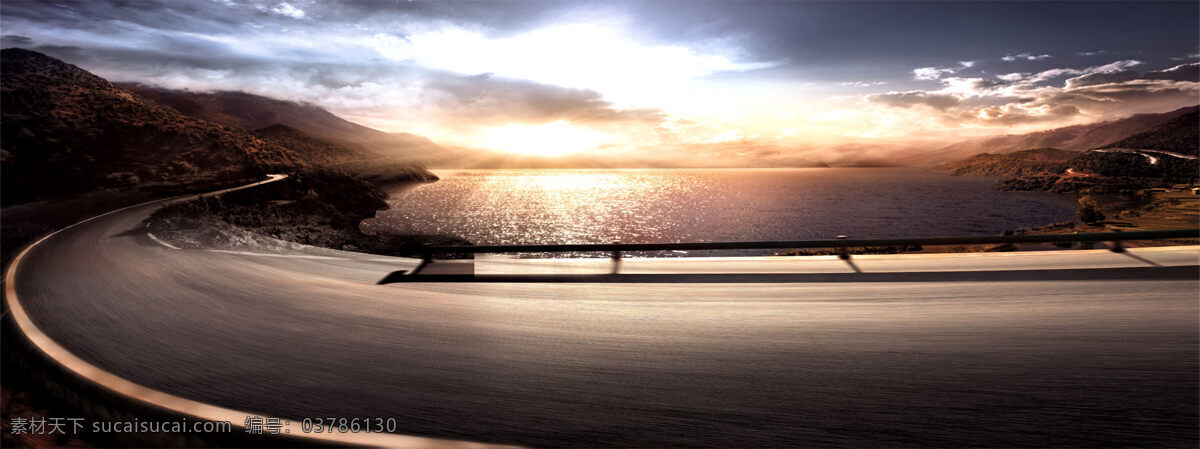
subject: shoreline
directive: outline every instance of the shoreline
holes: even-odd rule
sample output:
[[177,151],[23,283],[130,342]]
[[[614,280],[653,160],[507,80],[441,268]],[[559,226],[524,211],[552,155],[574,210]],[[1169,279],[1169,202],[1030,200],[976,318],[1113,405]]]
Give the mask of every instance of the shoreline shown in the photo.
[[[206,237],[193,238],[185,233],[173,232],[169,226],[156,225],[156,233],[174,245],[184,247],[222,246],[226,249],[244,250],[256,246],[272,250],[298,245],[392,256],[419,254],[419,245],[470,244],[466,240],[450,235],[402,235],[372,234],[362,230],[364,221],[377,216],[382,209],[374,210],[371,215],[356,214],[352,223],[336,223],[323,220],[324,211],[295,206],[295,200],[274,200],[267,204],[248,204],[244,201],[226,209],[224,204],[206,207],[205,211],[213,214],[219,223],[202,219],[195,215],[174,217],[189,227],[215,229]],[[1200,220],[1194,214],[1189,218],[1181,216],[1181,211],[1194,210],[1183,207],[1164,208],[1162,191],[1143,195],[1098,195],[1093,198],[1107,218],[1095,224],[1085,224],[1077,219],[1003,231],[1012,234],[1042,234],[1110,231],[1114,229],[1168,229],[1200,226]],[[1059,250],[1064,248],[1053,244],[1022,244],[1018,245],[970,245],[897,248],[853,248],[850,254],[948,253]],[[377,185],[385,200],[399,193],[433,181],[414,182],[410,181]],[[765,252],[761,255],[837,255],[831,248],[780,252]],[[1160,246],[1165,242],[1133,242],[1129,246]],[[1176,195],[1166,200],[1190,200],[1193,206],[1196,198]],[[1071,192],[1069,197],[1078,200],[1089,196]],[[267,223],[256,216],[276,217]],[[1107,247],[1104,243],[1079,247]],[[926,170],[932,174],[941,174],[935,170]]]
[[[1033,227],[1029,229],[1015,229],[1004,233],[1041,235],[1048,234],[1106,232],[1132,230],[1158,230],[1200,227],[1200,197],[1186,192],[1140,192],[1132,194],[1104,194],[1096,202],[1105,219],[1089,224],[1078,219]],[[913,248],[850,248],[849,254],[923,254],[952,253],[1030,251],[1111,248],[1108,243],[1066,245],[1058,244],[1040,243],[1036,244],[1015,244],[936,246]],[[1146,247],[1169,246],[1176,244],[1196,244],[1200,239],[1191,239],[1140,241],[1123,242],[1125,247]],[[776,254],[794,256],[823,255],[838,255],[834,249],[792,251]],[[1096,197],[1088,194],[1073,193],[1077,198]]]

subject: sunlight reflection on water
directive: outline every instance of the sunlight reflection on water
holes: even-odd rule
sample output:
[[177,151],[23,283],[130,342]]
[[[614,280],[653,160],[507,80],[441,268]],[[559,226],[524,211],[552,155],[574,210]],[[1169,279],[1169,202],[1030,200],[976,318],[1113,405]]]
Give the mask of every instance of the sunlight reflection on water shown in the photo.
[[633,243],[695,241],[781,240],[829,238],[842,233],[860,238],[987,234],[1071,219],[1075,208],[1072,198],[1057,194],[1001,192],[993,189],[994,179],[958,177],[910,169],[878,168],[818,168],[755,170],[467,170],[439,171],[442,181],[396,190],[389,200],[390,208],[363,223],[364,231],[403,234],[429,233],[455,235],[479,244],[595,243],[618,241]]

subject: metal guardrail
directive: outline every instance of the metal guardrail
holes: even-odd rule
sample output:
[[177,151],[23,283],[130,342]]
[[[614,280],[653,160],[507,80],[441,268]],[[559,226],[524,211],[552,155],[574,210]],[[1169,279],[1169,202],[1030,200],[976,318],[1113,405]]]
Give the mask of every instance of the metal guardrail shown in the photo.
[[425,254],[452,254],[547,252],[621,252],[644,251],[701,250],[833,248],[892,246],[925,246],[974,244],[1087,242],[1169,239],[1174,238],[1200,238],[1200,228],[1167,230],[1062,234],[1037,234],[986,236],[868,239],[849,239],[845,238],[817,240],[781,241],[703,242],[669,243],[658,243],[560,244],[527,245],[431,246],[420,249]]
[[850,239],[840,235],[837,239],[784,241],[698,242],[672,243],[638,243],[578,244],[429,246],[421,248],[422,263],[409,273],[417,274],[433,261],[433,256],[439,254],[518,253],[565,252],[609,252],[614,262],[619,262],[624,252],[698,250],[772,249],[840,248],[839,257],[847,260],[850,256],[847,249],[852,247],[925,246],[978,244],[1094,242],[1113,242],[1112,251],[1123,252],[1122,241],[1137,240],[1153,240],[1179,238],[1200,238],[1200,228],[1167,230],[1060,234],[1035,234],[984,236],[909,238],[873,239]]

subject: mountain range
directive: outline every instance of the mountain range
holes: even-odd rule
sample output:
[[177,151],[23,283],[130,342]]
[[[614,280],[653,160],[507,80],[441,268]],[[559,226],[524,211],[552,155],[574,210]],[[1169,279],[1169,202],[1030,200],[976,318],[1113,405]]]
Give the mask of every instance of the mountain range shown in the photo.
[[1164,151],[1193,156],[1200,156],[1200,129],[1200,113],[1193,107],[1190,112],[1168,120],[1147,131],[1139,133],[1100,147],[1100,149],[1144,149]]
[[[350,176],[385,181],[430,179],[433,175],[414,164],[379,155],[363,146],[333,143],[276,123],[254,132],[237,125],[256,122],[226,114],[226,124],[187,114],[109,82],[78,67],[30,50],[11,48],[0,51],[0,94],[4,98],[0,114],[0,185],[3,205],[70,196],[103,189],[129,189],[176,192],[213,188],[261,178],[266,173],[308,173],[335,167]],[[293,103],[274,101],[278,113],[304,112],[315,118],[306,124],[324,132],[337,126],[366,135],[380,134],[387,141],[387,133],[352,124],[322,110]],[[244,109],[239,112],[262,112],[262,109]],[[399,135],[397,139],[421,140]]]
[[[377,181],[431,178],[419,165],[468,168],[606,166],[604,159],[552,158],[510,155],[441,145],[414,134],[384,132],[347,121],[315,105],[268,98],[240,92],[191,92],[128,83],[114,84],[77,67],[33,51],[13,48],[0,52],[2,96],[0,156],[4,205],[69,195],[99,189],[132,187],[173,191],[222,185],[258,177],[267,172],[298,172],[319,166],[343,168]],[[1185,126],[1197,113],[1197,106],[1158,114],[1141,114],[1118,120],[1031,133],[970,140],[914,154],[899,162],[911,165],[934,165],[980,153],[991,153],[966,171],[988,172],[999,165],[1011,165],[1009,171],[1036,153],[1044,159],[1048,149],[1001,159],[993,156],[1038,148],[1081,150],[1116,145],[1121,148],[1155,146],[1194,155],[1197,128]],[[1160,127],[1175,119],[1185,120],[1181,126]],[[1036,163],[1062,162],[1048,159]]]
[[966,140],[929,151],[915,154],[900,161],[905,164],[930,166],[961,159],[980,153],[1002,154],[1038,148],[1053,148],[1065,150],[1082,151],[1107,145],[1140,133],[1149,131],[1159,125],[1171,120],[1200,110],[1200,106],[1191,106],[1163,113],[1139,114],[1119,119],[1091,124],[1069,126],[1031,133],[988,137]]
[[1194,184],[1200,176],[1200,165],[1196,159],[1200,149],[1200,112],[1191,111],[1172,118],[1145,131],[1082,152],[1049,148],[1018,151],[1004,154],[983,153],[958,161],[940,164],[938,168],[949,170],[955,175],[978,176],[1007,176],[997,185],[1004,190],[1044,190],[1058,192],[1127,193],[1150,187],[1162,187],[1178,184]]
[[181,113],[173,109],[137,96],[77,67],[35,52],[19,49],[4,49],[0,55],[0,95],[4,98],[0,112],[0,170],[4,205],[67,195],[104,188],[141,187],[203,187],[227,184],[253,178],[284,167],[303,167],[307,164],[290,150],[256,138],[244,130],[213,124]]
[[1050,148],[1040,148],[1020,151],[1004,154],[981,153],[963,160],[940,164],[937,168],[949,170],[956,176],[1020,176],[1048,172],[1060,172],[1067,168],[1066,162],[1078,156],[1082,152]]
[[424,137],[406,133],[388,133],[350,122],[314,105],[270,98],[234,91],[199,92],[167,89],[136,83],[118,83],[119,86],[137,95],[175,109],[185,114],[223,125],[250,130],[259,129],[278,124],[285,125],[319,139],[369,151],[377,155],[425,164],[443,163],[457,155],[460,150],[439,145]]

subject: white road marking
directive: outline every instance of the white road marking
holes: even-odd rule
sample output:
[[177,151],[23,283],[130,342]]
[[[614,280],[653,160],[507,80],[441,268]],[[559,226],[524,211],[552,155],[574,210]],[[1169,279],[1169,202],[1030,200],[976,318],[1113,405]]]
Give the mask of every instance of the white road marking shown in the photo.
[[390,262],[404,261],[404,258],[383,258],[361,257],[348,257],[326,256],[313,255],[257,253],[253,252],[230,250],[207,249],[206,251],[221,253],[251,256],[290,258],[322,260],[364,261],[377,262]]
[[160,239],[153,234],[147,231],[146,235],[151,239],[157,243],[168,248],[176,250],[181,249],[177,247]]
[[[156,200],[125,207],[88,218],[44,236],[17,254],[4,274],[4,299],[18,328],[30,342],[49,358],[74,373],[101,386],[118,395],[127,397],[162,408],[179,415],[213,421],[227,421],[235,428],[245,428],[246,418],[269,418],[264,415],[235,410],[164,393],[133,382],[95,366],[79,357],[52,339],[33,323],[17,295],[16,274],[21,263],[31,250],[52,237],[69,229],[111,214],[156,203],[163,204],[189,200],[201,195],[185,195],[163,200]],[[382,447],[447,448],[512,447],[466,441],[438,439],[389,433],[355,433],[332,428],[330,433],[292,433],[293,437],[345,445]],[[287,175],[268,175],[270,179],[252,184],[211,193],[210,195],[234,191],[284,179]],[[287,419],[280,419],[284,428],[299,428],[300,422]]]

